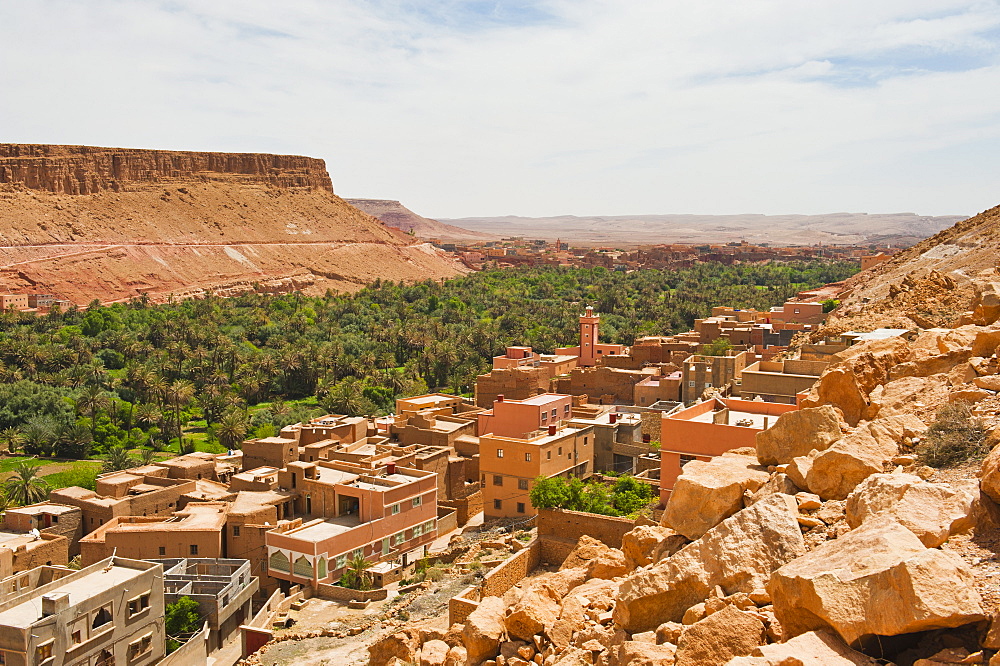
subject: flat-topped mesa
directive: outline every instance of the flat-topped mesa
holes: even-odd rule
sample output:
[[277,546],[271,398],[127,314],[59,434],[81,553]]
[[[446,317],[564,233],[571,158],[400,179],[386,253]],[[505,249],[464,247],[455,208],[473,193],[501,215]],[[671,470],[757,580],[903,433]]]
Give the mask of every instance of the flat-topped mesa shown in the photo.
[[0,184],[18,184],[26,188],[61,194],[84,195],[108,190],[124,191],[182,181],[222,181],[283,187],[318,188],[333,192],[332,183],[323,160],[304,156],[243,153],[198,152],[32,144],[0,144]]

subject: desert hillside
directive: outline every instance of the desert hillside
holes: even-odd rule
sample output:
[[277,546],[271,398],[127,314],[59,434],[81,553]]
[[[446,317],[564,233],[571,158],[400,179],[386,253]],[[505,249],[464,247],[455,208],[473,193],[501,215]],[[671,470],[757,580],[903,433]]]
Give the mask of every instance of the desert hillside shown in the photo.
[[488,233],[472,231],[459,227],[442,223],[436,220],[421,216],[402,205],[399,201],[375,199],[349,199],[344,200],[355,207],[377,218],[388,226],[413,234],[420,238],[473,241],[478,240],[491,240],[499,237]]
[[155,300],[204,292],[237,293],[256,285],[260,290],[323,292],[327,289],[352,290],[377,277],[398,280],[451,277],[461,269],[430,246],[414,244],[335,195],[323,161],[306,157],[257,154],[208,153],[67,146],[0,144],[0,291],[47,291],[74,302],[115,301],[147,292]]

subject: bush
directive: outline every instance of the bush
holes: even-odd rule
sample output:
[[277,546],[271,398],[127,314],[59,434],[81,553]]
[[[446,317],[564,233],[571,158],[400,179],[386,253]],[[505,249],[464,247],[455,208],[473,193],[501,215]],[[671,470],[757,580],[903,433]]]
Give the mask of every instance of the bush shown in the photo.
[[986,430],[977,418],[973,417],[969,403],[965,402],[959,402],[942,406],[937,413],[936,420],[929,428],[924,438],[916,448],[918,460],[923,464],[935,467],[954,467],[968,460],[980,459],[988,453],[988,448],[985,442]]

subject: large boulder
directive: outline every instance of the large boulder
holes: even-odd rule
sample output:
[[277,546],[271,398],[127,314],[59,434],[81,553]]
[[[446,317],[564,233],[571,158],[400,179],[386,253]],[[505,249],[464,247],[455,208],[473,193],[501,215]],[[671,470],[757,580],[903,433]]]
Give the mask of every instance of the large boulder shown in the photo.
[[734,657],[747,655],[764,642],[765,627],[761,620],[732,606],[728,606],[685,628],[680,637],[675,658],[677,666],[722,666]]
[[950,536],[970,529],[974,525],[971,516],[978,493],[976,481],[961,482],[954,487],[944,483],[930,483],[914,475],[899,473],[887,474],[881,473],[870,476],[857,487],[847,499],[846,518],[849,525],[854,528],[876,515],[889,514],[905,527],[915,534],[926,547],[933,548],[942,545]]
[[668,621],[680,622],[688,608],[706,599],[716,586],[721,586],[726,594],[751,591],[764,586],[773,570],[805,553],[805,546],[798,522],[797,501],[790,495],[776,494],[762,500],[728,518],[710,530],[698,540],[686,546],[672,556],[647,569],[635,572],[621,582],[614,612],[614,622],[631,633],[649,631]]
[[983,461],[980,473],[980,483],[982,492],[996,502],[1000,502],[1000,446],[996,446],[990,452]]
[[794,457],[808,454],[812,450],[823,450],[842,436],[842,422],[836,410],[830,404],[817,407],[800,409],[782,414],[771,428],[756,434],[757,459],[763,465],[773,465],[789,463]]
[[450,649],[447,643],[442,640],[431,640],[424,643],[421,648],[419,666],[444,666]]
[[944,373],[920,377],[905,377],[897,379],[877,388],[870,393],[869,419],[881,418],[915,412],[924,415],[933,415],[939,406],[948,403],[950,378]]
[[558,618],[552,625],[546,628],[546,632],[553,644],[561,650],[570,645],[574,634],[586,626],[588,613],[604,614],[614,605],[615,597],[618,591],[618,584],[610,580],[592,579],[570,591],[563,599]]
[[530,641],[534,635],[542,632],[544,628],[553,624],[559,615],[559,599],[552,590],[543,586],[532,586],[521,594],[519,600],[511,608],[504,621],[505,628],[509,636],[526,641]]
[[675,649],[673,645],[667,644],[658,645],[636,641],[625,641],[612,650],[608,662],[609,666],[673,666],[675,662]]
[[826,500],[843,499],[862,481],[869,476],[882,471],[884,463],[898,453],[898,446],[890,440],[878,441],[867,427],[859,427],[823,451],[812,451],[808,455],[795,458],[787,468],[787,473],[793,482]]
[[833,632],[821,630],[799,635],[784,643],[775,643],[758,647],[752,651],[751,656],[733,658],[726,666],[877,666],[881,662],[853,650]]
[[629,571],[625,556],[621,550],[610,547],[598,540],[588,535],[582,535],[579,539],[577,545],[562,564],[560,570],[583,568],[588,578],[600,578],[609,579],[624,575]]
[[412,628],[407,628],[384,637],[368,647],[370,666],[385,666],[395,659],[410,663],[416,662],[420,651],[420,645],[419,630]]
[[978,280],[973,282],[974,293],[973,310],[973,323],[981,325],[988,325],[997,321],[1000,316],[1000,282]]
[[498,652],[500,643],[503,639],[505,631],[504,620],[504,601],[498,597],[486,597],[480,601],[478,606],[466,619],[462,634],[463,642],[467,652],[468,665],[473,666],[487,659],[493,658]]
[[769,474],[766,469],[760,466],[755,456],[727,452],[708,461],[693,461],[686,464],[681,475],[677,479],[668,501],[663,521],[667,525],[690,539],[697,539],[711,528],[743,508],[745,491],[754,492],[769,480]]
[[786,635],[794,636],[811,630],[833,628],[849,645],[866,634],[895,635],[931,629],[955,627],[983,619],[984,613],[970,573],[962,561],[954,555],[925,547],[913,533],[888,516],[876,516],[838,539],[823,543],[811,552],[786,564],[773,573],[767,588],[772,598],[775,614]]
[[634,528],[622,536],[622,549],[629,569],[634,569],[652,563],[654,554],[658,551],[663,552],[663,544],[669,543],[676,546],[672,551],[668,549],[667,555],[671,555],[687,543],[687,539],[673,530],[665,527],[648,525],[642,525]]

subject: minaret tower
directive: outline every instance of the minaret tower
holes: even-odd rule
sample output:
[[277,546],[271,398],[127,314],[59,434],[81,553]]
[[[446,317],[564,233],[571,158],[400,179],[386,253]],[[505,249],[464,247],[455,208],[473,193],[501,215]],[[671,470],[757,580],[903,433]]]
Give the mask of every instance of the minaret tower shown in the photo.
[[586,367],[594,366],[596,362],[597,354],[596,348],[598,344],[599,326],[599,314],[595,314],[592,306],[587,306],[585,314],[580,316],[579,320],[580,332],[580,339],[579,344],[580,350],[579,361],[579,365]]

